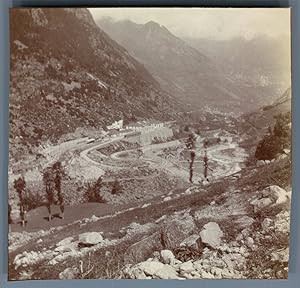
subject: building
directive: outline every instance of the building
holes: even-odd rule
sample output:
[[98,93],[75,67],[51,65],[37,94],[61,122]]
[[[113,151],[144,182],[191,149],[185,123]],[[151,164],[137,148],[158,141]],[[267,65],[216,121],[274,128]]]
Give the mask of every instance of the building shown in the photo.
[[116,121],[111,124],[112,125],[107,126],[108,131],[109,130],[116,129],[118,130],[123,128],[123,119]]
[[143,124],[139,123],[132,123],[127,125],[126,125],[125,129],[127,129],[135,131],[142,131],[145,126]]
[[110,129],[107,135],[111,137],[117,137],[119,135],[119,131],[116,129]]

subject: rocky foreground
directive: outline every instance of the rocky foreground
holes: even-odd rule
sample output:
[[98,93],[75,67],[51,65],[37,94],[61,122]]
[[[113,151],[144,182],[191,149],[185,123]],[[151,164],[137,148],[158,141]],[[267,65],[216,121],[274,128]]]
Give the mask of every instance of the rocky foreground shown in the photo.
[[[269,186],[262,190],[246,194],[241,191],[229,191],[216,197],[208,205],[196,210],[190,208],[174,212],[169,215],[164,215],[149,223],[139,223],[133,222],[121,228],[119,232],[122,237],[115,237],[96,231],[91,231],[92,227],[101,227],[101,217],[93,216],[62,227],[57,227],[46,231],[24,234],[23,239],[19,239],[20,233],[10,233],[11,253],[10,271],[16,279],[40,279],[44,277],[55,279],[100,278],[96,273],[98,265],[104,265],[106,270],[112,270],[104,278],[157,279],[223,279],[266,278],[286,278],[288,266],[288,250],[290,194],[278,186]],[[72,226],[76,226],[74,231],[86,227],[89,232],[74,234],[62,239],[55,238],[56,233],[60,233]],[[123,249],[118,251],[118,256],[121,260],[117,265],[113,266],[116,247],[124,244]],[[35,243],[30,251],[24,250],[26,243]],[[195,193],[196,188],[189,188],[186,194]],[[58,239],[49,245],[46,238]],[[139,209],[148,209],[148,205],[144,205]],[[103,251],[101,258],[97,251]],[[132,209],[123,212],[130,213]],[[53,267],[51,273],[48,267]]]

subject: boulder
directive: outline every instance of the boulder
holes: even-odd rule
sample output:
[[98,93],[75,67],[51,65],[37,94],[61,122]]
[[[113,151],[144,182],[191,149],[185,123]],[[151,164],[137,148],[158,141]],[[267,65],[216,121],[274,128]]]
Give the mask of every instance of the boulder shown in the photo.
[[202,278],[207,279],[214,279],[215,278],[214,275],[209,272],[207,272],[203,270],[201,273]]
[[161,238],[164,248],[173,249],[179,246],[181,242],[189,236],[196,228],[193,217],[188,213],[183,213],[181,214],[176,214],[165,220],[161,227]]
[[161,279],[177,279],[178,277],[176,270],[171,266],[169,265],[164,265],[162,269],[156,271],[154,275],[155,276]]
[[271,253],[271,260],[273,261],[288,262],[289,258],[289,248],[285,248],[287,249],[275,251]]
[[78,238],[79,238],[79,242],[80,244],[89,246],[91,245],[95,245],[103,241],[103,239],[100,233],[96,232],[88,232],[80,234]]
[[61,246],[65,246],[71,243],[74,239],[73,237],[69,237],[65,238],[57,243],[56,245],[57,247]]
[[266,207],[270,206],[273,202],[270,198],[263,198],[259,199],[255,199],[249,203],[252,205],[254,209],[254,213],[256,213]]
[[140,268],[135,266],[136,267],[128,268],[130,269],[125,269],[124,273],[126,278],[135,279],[147,279],[147,277],[144,272]]
[[135,263],[143,261],[151,256],[154,251],[159,250],[163,250],[164,248],[161,242],[160,232],[156,232],[152,234],[152,235],[144,237],[144,238],[130,246],[126,251],[124,255],[124,261],[126,264],[129,263]]
[[182,274],[187,273],[191,273],[191,272],[196,270],[194,266],[193,267],[193,263],[190,259],[190,261],[185,262],[181,264],[179,270],[180,268],[180,273]]
[[161,223],[156,232],[151,235],[146,237],[130,246],[125,253],[124,258],[125,263],[135,263],[144,261],[150,257],[154,251],[160,251],[166,249],[171,250],[179,246],[180,243],[188,236],[189,236],[196,227],[195,226],[193,218],[189,213],[183,213],[177,214],[165,218]]
[[162,250],[160,253],[162,261],[165,264],[173,264],[175,259],[175,257],[172,251],[168,250]]
[[165,266],[163,263],[155,261],[145,261],[140,263],[136,266],[139,268],[147,275],[153,276],[157,274],[155,273],[159,273],[160,270],[164,269],[164,265]]
[[289,199],[289,195],[287,192],[287,191],[280,187],[275,185],[273,185],[264,189],[262,192],[263,197],[267,197],[273,200],[272,202],[276,204],[277,205],[284,203]]
[[202,242],[208,245],[213,248],[218,248],[216,247],[220,246],[222,236],[223,238],[223,233],[218,224],[214,222],[209,222],[203,226],[203,228],[200,233],[200,235]]
[[90,219],[91,222],[95,222],[99,220],[100,218],[94,215],[92,215],[92,217]]
[[253,249],[254,245],[254,241],[252,237],[246,237],[245,242],[246,246],[251,249]]

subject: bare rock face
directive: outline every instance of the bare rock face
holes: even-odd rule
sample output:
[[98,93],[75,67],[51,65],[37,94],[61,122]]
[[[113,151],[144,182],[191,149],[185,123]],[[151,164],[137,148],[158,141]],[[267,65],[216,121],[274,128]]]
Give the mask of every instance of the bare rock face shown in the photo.
[[200,235],[202,242],[208,245],[213,248],[217,248],[220,245],[221,241],[222,236],[223,238],[223,233],[218,224],[214,222],[209,222],[203,226],[203,228],[200,233]]
[[164,249],[161,242],[160,234],[159,232],[155,232],[155,233],[151,235],[146,237],[130,246],[125,253],[124,258],[124,262],[127,263],[134,263],[138,262],[143,261],[152,255],[153,251],[157,250],[161,250]]
[[130,246],[125,253],[124,259],[126,263],[134,263],[143,261],[148,258],[152,255],[153,251],[160,251],[166,249],[172,250],[173,248],[178,247],[181,242],[189,236],[196,227],[192,216],[188,213],[182,213],[173,215],[163,221],[158,227],[156,232],[151,235],[144,238],[138,242]]
[[176,214],[166,220],[163,224],[161,228],[161,235],[163,244],[166,248],[173,249],[179,246],[179,244],[191,234],[196,228],[193,217],[188,213],[183,213],[181,214]]
[[103,239],[100,233],[96,232],[87,232],[79,235],[79,243],[83,244],[84,245],[95,245],[103,241]]

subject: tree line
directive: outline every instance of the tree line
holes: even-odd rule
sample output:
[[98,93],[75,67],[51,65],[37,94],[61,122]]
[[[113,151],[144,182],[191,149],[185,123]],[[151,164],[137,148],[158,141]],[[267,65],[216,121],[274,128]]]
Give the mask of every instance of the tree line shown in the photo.
[[[46,206],[48,213],[48,220],[51,221],[53,217],[52,212],[52,205],[59,205],[60,213],[58,218],[64,219],[65,206],[64,195],[62,189],[63,181],[67,176],[61,162],[57,161],[52,165],[46,168],[42,172],[42,179],[45,191],[45,196],[46,202],[39,193],[33,194],[27,187],[25,177],[22,175],[14,181],[14,188],[17,193],[19,201],[18,205],[19,209],[20,221],[23,228],[26,224],[26,213],[31,210],[41,206]],[[88,182],[84,188],[84,202],[92,202],[105,203],[106,201],[102,195],[101,190],[103,186],[103,181],[100,176],[95,182]],[[114,195],[122,193],[122,188],[118,180],[116,178],[111,187],[111,193]],[[13,224],[12,213],[12,208],[10,204],[8,206],[8,218],[9,224]]]

